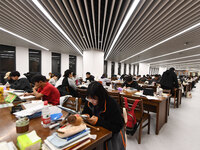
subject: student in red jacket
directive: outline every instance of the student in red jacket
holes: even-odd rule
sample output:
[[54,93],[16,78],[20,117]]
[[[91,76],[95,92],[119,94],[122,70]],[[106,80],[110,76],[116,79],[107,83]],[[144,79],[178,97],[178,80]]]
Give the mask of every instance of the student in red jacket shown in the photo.
[[60,98],[60,94],[57,88],[56,88],[48,82],[47,81],[45,76],[39,75],[35,75],[32,79],[32,81],[35,85],[33,89],[33,93],[24,94],[26,95],[24,96],[29,95],[33,95],[37,97],[35,98],[43,98],[41,99],[45,101],[49,101],[47,102],[54,105],[58,105],[59,103]]

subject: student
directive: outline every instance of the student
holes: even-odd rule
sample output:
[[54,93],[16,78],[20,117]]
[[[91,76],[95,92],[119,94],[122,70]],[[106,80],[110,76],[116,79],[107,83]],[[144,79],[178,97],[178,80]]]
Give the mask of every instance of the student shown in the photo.
[[45,102],[45,100],[49,102],[48,103],[55,105],[59,105],[60,95],[59,91],[52,85],[48,82],[47,81],[45,76],[39,75],[35,75],[32,79],[32,81],[35,85],[33,89],[33,93],[24,94],[26,95],[24,96],[33,95],[37,97],[35,98],[42,98]]
[[91,72],[87,72],[86,75],[86,82],[89,81],[90,82],[94,81],[94,76],[89,73]]
[[49,81],[49,83],[53,85],[54,86],[55,86],[58,79],[58,75],[57,74],[53,74],[53,76]]
[[138,90],[142,90],[142,89],[138,84],[137,82],[133,80],[132,76],[127,75],[123,78],[125,78],[125,81],[122,86],[123,87],[130,88],[128,87],[133,88]]
[[27,78],[24,77],[20,78],[20,73],[18,71],[15,71],[11,72],[10,76],[12,79],[13,81],[14,79],[14,83],[10,85],[10,88],[17,90],[23,90],[27,92],[32,92],[32,90],[29,82]]
[[61,96],[68,95],[69,95],[69,94],[73,96],[77,96],[77,90],[76,92],[77,86],[75,85],[75,81],[71,78],[73,77],[73,73],[72,71],[68,69],[69,70],[66,70],[63,77],[64,77],[63,82],[62,80],[62,85],[61,85],[56,88],[58,88],[61,95]]
[[111,83],[111,80],[107,78],[107,75],[105,74],[104,73],[101,77],[100,81],[102,81],[102,85],[105,86],[106,86],[106,83]]
[[107,92],[104,88],[99,82],[95,81],[91,83],[90,83],[88,87],[87,94],[87,98],[88,102],[86,101],[84,109],[82,113],[88,115],[88,119],[87,120],[90,124],[98,126],[101,126],[113,132],[112,138],[108,143],[108,149],[111,150],[121,150],[125,149],[125,145],[124,147],[123,142],[125,140],[123,134],[121,134],[123,131],[124,124],[124,120],[121,114],[120,109],[120,108],[117,102],[110,97]]
[[172,94],[174,94],[174,88],[178,88],[178,84],[177,75],[175,74],[175,70],[174,68],[170,68],[170,69],[164,72],[161,79],[160,84],[161,84],[161,88],[166,89],[168,89],[172,91]]
[[155,83],[159,84],[160,82],[160,77],[157,73],[153,79],[149,81],[149,84]]
[[13,81],[10,75],[11,73],[11,72],[7,72],[4,77],[5,83],[9,85],[13,84],[14,83],[14,79]]

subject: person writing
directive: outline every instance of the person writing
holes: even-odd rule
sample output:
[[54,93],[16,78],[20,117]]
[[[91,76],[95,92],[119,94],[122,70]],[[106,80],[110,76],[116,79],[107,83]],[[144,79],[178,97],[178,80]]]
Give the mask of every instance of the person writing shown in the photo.
[[113,132],[112,138],[109,142],[108,140],[108,145],[107,145],[109,150],[121,150],[125,149],[125,145],[123,145],[125,139],[123,134],[124,132],[123,128],[125,124],[122,115],[120,111],[120,108],[117,102],[109,96],[107,92],[103,86],[99,82],[95,81],[89,84],[87,92],[87,96],[85,105],[84,109],[82,113],[87,115],[89,117],[85,120],[91,124],[97,126],[101,126]]
[[60,94],[58,90],[51,84],[48,82],[47,81],[45,76],[39,75],[35,75],[34,77],[33,75],[32,81],[34,84],[35,85],[33,89],[33,93],[25,93],[24,96],[33,95],[37,98],[42,98],[43,101],[49,101],[47,102],[53,105],[58,105],[59,103],[60,98]]
[[139,86],[137,82],[133,80],[132,76],[128,75],[127,75],[124,77],[125,81],[122,86],[123,87],[129,88],[133,88],[138,90],[142,90],[142,87]]

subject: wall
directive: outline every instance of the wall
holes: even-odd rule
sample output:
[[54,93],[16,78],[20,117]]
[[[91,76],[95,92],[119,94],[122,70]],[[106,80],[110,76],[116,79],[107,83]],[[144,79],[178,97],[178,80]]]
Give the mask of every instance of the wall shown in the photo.
[[41,51],[41,74],[47,77],[48,79],[49,75],[49,72],[52,72],[52,59],[51,52],[47,51]]
[[165,67],[159,67],[159,74],[162,75],[163,73],[164,72],[168,69]]
[[115,62],[115,67],[114,74],[117,75],[118,75],[118,62]]
[[85,73],[88,72],[89,72],[93,75],[95,76],[95,80],[101,79],[99,78],[102,76],[104,67],[104,52],[100,51],[92,50],[88,50],[83,52],[83,73],[84,71],[83,78],[87,77],[86,76]]
[[144,63],[139,63],[139,75],[143,76],[144,75],[149,74],[149,72],[150,64]]
[[111,78],[111,61],[107,61],[107,74],[108,78]]
[[28,48],[20,47],[16,47],[16,70],[20,72],[21,76],[22,75],[25,73],[29,72],[29,53]]
[[64,75],[64,73],[68,68],[69,70],[69,55],[64,53],[61,53],[61,75]]
[[124,73],[124,63],[121,63],[121,75],[125,74]]
[[[83,71],[83,57],[81,56],[77,56],[76,69],[77,77],[83,77],[84,72]],[[69,66],[69,65],[68,64],[68,66]]]
[[126,73],[128,76],[129,72],[129,64],[126,64]]

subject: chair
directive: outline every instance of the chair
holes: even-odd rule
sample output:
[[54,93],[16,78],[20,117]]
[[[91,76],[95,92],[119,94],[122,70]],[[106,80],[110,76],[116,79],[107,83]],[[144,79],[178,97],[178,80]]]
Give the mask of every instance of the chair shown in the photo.
[[[146,113],[144,113],[143,106],[143,100],[140,100],[137,105],[135,109],[135,114],[137,121],[140,121],[141,120],[139,127],[138,144],[141,144],[141,140],[142,130],[144,127],[148,126],[148,132],[146,133],[150,134],[150,114]],[[125,95],[121,95],[121,102],[124,108],[125,104],[124,101],[124,97],[128,98],[127,99],[129,107],[132,107],[132,105],[135,101],[137,99],[131,96],[126,95],[126,97]],[[147,119],[148,121],[145,125],[144,123]]]
[[82,89],[78,88],[77,90],[78,94],[78,97],[82,99],[82,105],[84,105],[86,96],[87,96],[87,89]]
[[80,112],[81,110],[81,100],[82,102],[81,98],[73,97],[67,97],[63,103],[62,106],[76,111],[76,112]]
[[109,96],[115,100],[116,100],[116,101],[119,105],[121,109],[122,107],[122,106],[120,98],[120,93],[118,92],[112,92],[108,91]]

